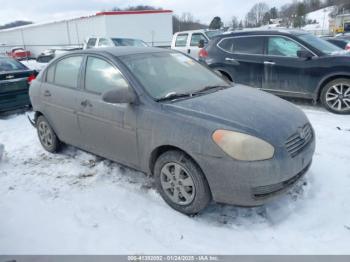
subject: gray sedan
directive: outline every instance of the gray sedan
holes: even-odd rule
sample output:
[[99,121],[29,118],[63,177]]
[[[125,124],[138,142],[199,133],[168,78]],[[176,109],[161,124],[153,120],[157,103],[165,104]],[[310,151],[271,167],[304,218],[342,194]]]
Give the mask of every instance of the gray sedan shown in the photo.
[[315,148],[314,132],[305,114],[290,103],[274,96],[242,85],[231,85],[216,74],[187,56],[166,49],[121,47],[95,50],[78,51],[64,55],[52,61],[39,75],[30,87],[30,97],[35,113],[33,123],[36,127],[41,144],[48,152],[56,152],[64,142],[154,176],[158,191],[166,202],[173,208],[185,214],[194,214],[200,212],[213,200],[217,202],[245,206],[261,205],[285,191],[304,175],[310,166]]

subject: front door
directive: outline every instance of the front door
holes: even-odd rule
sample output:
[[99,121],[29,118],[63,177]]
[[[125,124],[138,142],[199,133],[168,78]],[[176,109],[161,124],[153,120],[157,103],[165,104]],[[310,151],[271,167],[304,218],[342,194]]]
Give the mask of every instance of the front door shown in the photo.
[[310,79],[311,75],[307,73],[309,67],[314,64],[312,60],[307,60],[299,58],[297,54],[298,51],[307,50],[297,42],[287,37],[281,36],[271,36],[267,38],[266,55],[264,58],[264,80],[262,89],[281,95],[301,97],[304,97],[310,94],[309,88],[311,84]]
[[60,139],[65,142],[79,147],[81,142],[80,132],[77,120],[77,99],[79,92],[79,82],[83,56],[72,56],[60,60],[49,67],[46,74],[46,82],[41,91],[41,95],[44,107],[43,112]]
[[264,38],[260,36],[243,36],[241,37],[225,38],[218,43],[219,48],[221,48],[224,52],[225,50],[223,59],[224,61],[224,67],[230,74],[233,78],[233,82],[234,82],[251,86],[258,88],[261,88],[263,79],[263,72],[264,68],[263,59],[264,42]]
[[111,104],[107,103],[102,100],[102,94],[106,91],[116,88],[129,88],[129,85],[117,67],[110,62],[101,57],[93,56],[88,56],[86,63],[84,92],[81,92],[79,99],[78,121],[85,144],[85,149],[97,154],[121,163],[136,167],[139,163],[136,130],[136,121],[135,106],[128,104]]

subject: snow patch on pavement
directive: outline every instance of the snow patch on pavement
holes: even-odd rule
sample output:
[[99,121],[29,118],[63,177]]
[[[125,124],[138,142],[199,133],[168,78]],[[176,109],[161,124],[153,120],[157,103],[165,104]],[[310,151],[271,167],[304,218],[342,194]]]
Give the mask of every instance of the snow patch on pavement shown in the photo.
[[69,146],[65,147],[59,154],[50,154],[43,150],[37,138],[36,132],[23,114],[11,116],[0,120],[0,142],[5,146],[7,160],[0,163],[0,254],[157,254],[292,254],[350,254],[350,171],[349,167],[350,129],[350,117],[332,114],[318,108],[301,106],[315,128],[317,144],[313,165],[303,180],[299,182],[289,193],[272,203],[262,207],[244,208],[215,204],[210,205],[208,209],[197,217],[188,217],[176,212],[166,205],[154,188],[152,179],[141,173]]

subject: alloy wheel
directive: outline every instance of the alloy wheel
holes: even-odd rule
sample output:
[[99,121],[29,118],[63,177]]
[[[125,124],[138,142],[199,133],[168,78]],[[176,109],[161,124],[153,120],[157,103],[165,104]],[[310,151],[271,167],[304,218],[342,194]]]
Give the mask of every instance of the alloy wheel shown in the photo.
[[337,84],[332,86],[327,90],[326,97],[326,102],[330,108],[334,110],[339,112],[346,111],[350,110],[350,85],[343,83],[339,83]]
[[51,130],[49,126],[46,122],[43,121],[39,123],[38,128],[39,137],[42,143],[45,147],[49,148],[53,146],[53,135]]
[[173,203],[180,205],[186,205],[190,204],[193,200],[195,196],[195,188],[193,180],[189,173],[184,167],[179,164],[174,162],[166,163],[161,170],[160,178],[161,180],[161,184],[162,188],[166,195],[170,198]]

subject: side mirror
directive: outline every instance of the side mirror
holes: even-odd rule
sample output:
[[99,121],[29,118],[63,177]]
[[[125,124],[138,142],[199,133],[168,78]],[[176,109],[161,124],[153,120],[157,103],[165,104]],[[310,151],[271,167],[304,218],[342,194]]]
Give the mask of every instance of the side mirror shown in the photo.
[[124,88],[119,88],[110,90],[103,93],[102,98],[103,101],[109,103],[116,104],[127,103],[131,104],[135,102],[136,100],[136,96],[134,92],[128,88],[122,87]]
[[313,56],[313,54],[306,50],[300,50],[298,51],[297,52],[297,56],[300,58],[307,60],[311,59]]
[[200,48],[204,48],[205,44],[204,40],[202,38],[200,41],[199,39],[198,47]]

